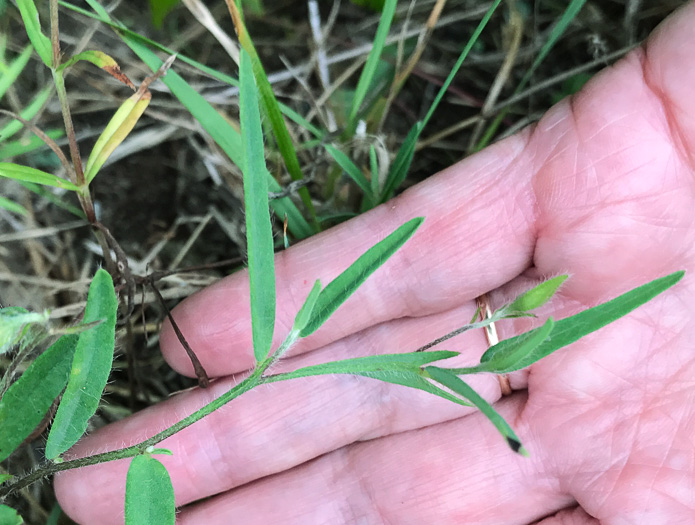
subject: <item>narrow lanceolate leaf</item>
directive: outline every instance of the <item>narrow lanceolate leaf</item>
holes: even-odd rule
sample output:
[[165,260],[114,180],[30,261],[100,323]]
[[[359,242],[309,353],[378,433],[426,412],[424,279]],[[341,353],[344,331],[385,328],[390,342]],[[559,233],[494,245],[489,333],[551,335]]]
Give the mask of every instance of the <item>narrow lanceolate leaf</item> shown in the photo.
[[[549,337],[552,337],[552,332],[554,325],[553,319],[549,318],[541,327],[530,331],[514,339],[514,345],[506,344],[506,348],[505,352],[499,353],[492,359],[474,367],[457,369],[455,370],[458,375],[485,372],[500,374],[505,374],[526,367],[527,357],[535,351],[538,346],[547,341]],[[504,341],[490,348],[491,349],[505,342]]]
[[326,144],[324,147],[337,163],[360,188],[368,197],[371,193],[371,185],[357,165],[345,154],[330,144]]
[[88,184],[92,180],[114,150],[129,134],[151,101],[151,93],[146,89],[140,89],[122,104],[111,119],[93,147],[85,168],[85,178]]
[[43,185],[47,185],[70,190],[77,191],[78,187],[71,182],[46,172],[26,166],[4,162],[0,162],[0,176],[20,181],[31,182]]
[[4,505],[0,505],[0,525],[22,525],[24,522],[21,516],[17,512],[17,511],[8,506]]
[[174,525],[176,508],[173,487],[169,474],[163,464],[148,454],[134,457],[129,467],[126,482],[125,513],[125,525]]
[[63,336],[38,357],[34,361],[20,377],[10,387],[0,401],[0,461],[4,460],[36,429],[48,412],[54,401],[63,390],[67,383],[78,338],[74,335]]
[[[24,120],[31,120],[44,105],[52,93],[54,88],[53,85],[49,84],[43,88],[19,114]],[[1,128],[0,129],[0,142],[6,141],[23,128],[23,124],[19,121],[13,120]],[[47,133],[50,137],[50,133]],[[34,138],[38,140],[35,136]]]
[[95,275],[90,286],[83,322],[103,321],[98,326],[80,334],[74,356],[67,386],[59,407],[47,441],[46,456],[52,459],[63,453],[76,443],[87,428],[88,421],[96,411],[111,370],[115,341],[115,329],[117,310],[117,301],[111,276],[104,269],[99,269]]
[[305,337],[316,331],[358,287],[362,285],[366,279],[394,254],[415,232],[425,219],[419,216],[405,223],[387,237],[368,250],[348,268],[324,288],[319,296],[310,320],[302,331],[300,336]]
[[22,52],[2,73],[0,76],[0,98],[1,100],[7,90],[15,81],[23,70],[26,65],[27,64],[32,53],[32,47],[28,45]]
[[506,309],[510,311],[526,312],[538,308],[546,303],[555,294],[558,289],[567,279],[569,275],[561,275],[545,281],[537,286],[518,296]]
[[57,68],[59,71],[69,67],[81,60],[89,62],[102,69],[119,81],[125,84],[135,91],[135,87],[128,77],[122,72],[117,62],[110,56],[98,50],[87,50],[74,56]]
[[374,44],[370,52],[358,82],[349,115],[349,123],[354,123],[358,115],[361,106],[372,83],[389,31],[396,10],[397,0],[386,0],[374,40]]
[[510,426],[494,408],[473,389],[466,383],[449,370],[431,366],[423,369],[430,377],[468,400],[480,410],[493,424],[504,438],[511,449],[515,452],[527,457],[529,455],[518,437]]
[[42,33],[40,21],[36,7],[33,0],[17,0],[17,4],[29,39],[37,53],[47,67],[52,67],[52,49],[50,39]]
[[19,215],[26,216],[28,213],[26,209],[21,205],[4,197],[0,196],[0,207],[1,207],[11,212],[15,213]]
[[[517,369],[528,366],[559,349],[564,347],[628,314],[677,283],[684,275],[684,271],[679,271],[636,288],[612,300],[556,322],[550,338],[542,343],[517,363]],[[525,334],[505,340],[490,348],[481,358],[481,364],[498,359],[502,359],[505,354],[512,352],[518,344],[518,339],[526,335]]]
[[304,303],[297,314],[293,325],[292,330],[299,332],[306,326],[310,319],[317,301],[319,295],[321,291],[321,280],[316,280],[311,290]]
[[385,202],[391,198],[397,189],[406,177],[414,156],[417,141],[423,128],[423,122],[417,122],[411,129],[406,138],[401,146],[387,175],[382,194],[381,202]]
[[39,313],[35,312],[30,312],[23,308],[19,307],[9,307],[5,308],[0,308],[0,354],[7,352],[12,346],[18,343],[27,325],[37,323],[45,323],[48,319],[48,312]]
[[240,54],[240,114],[242,143],[245,161],[242,167],[245,205],[252,330],[254,353],[257,363],[266,358],[270,350],[275,322],[275,289],[274,250],[269,210],[268,192],[262,128],[251,61],[247,53],[243,49]]

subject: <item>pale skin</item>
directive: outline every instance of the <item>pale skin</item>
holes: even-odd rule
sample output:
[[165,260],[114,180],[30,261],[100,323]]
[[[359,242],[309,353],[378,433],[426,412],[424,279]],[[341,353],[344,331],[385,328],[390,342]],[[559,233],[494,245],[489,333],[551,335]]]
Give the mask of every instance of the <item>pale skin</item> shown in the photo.
[[[564,525],[695,524],[695,329],[691,320],[695,309],[695,52],[695,4],[690,4],[662,23],[645,46],[595,77],[579,94],[558,104],[535,126],[501,142],[427,180],[385,205],[277,255],[278,311],[275,340],[279,345],[316,277],[327,283],[367,248],[413,216],[427,217],[416,235],[348,301],[321,330],[295,347],[273,372],[318,362],[378,353],[410,351],[470,320],[477,296],[489,292],[493,309],[545,277],[568,272],[572,277],[540,315],[561,318],[665,274],[684,268],[687,274],[679,284],[635,313],[511,377],[513,395],[502,398],[496,376],[479,376],[470,381],[512,424],[532,457],[515,455],[481,414],[420,392],[351,376],[318,377],[260,387],[162,443],[174,456],[159,456],[172,475],[181,524],[520,524]],[[153,435],[235,384],[252,363],[247,279],[239,273],[186,300],[175,311],[176,319],[210,375],[219,378],[207,391],[191,390],[86,437],[73,451],[80,455],[117,448]],[[127,460],[61,473],[55,487],[62,508],[82,525],[122,523]],[[460,335],[438,347],[463,352],[451,365],[474,363],[487,348],[483,332]],[[168,325],[160,338],[165,357],[176,370],[192,376],[191,365]],[[532,327],[530,320],[500,323],[503,339]]]

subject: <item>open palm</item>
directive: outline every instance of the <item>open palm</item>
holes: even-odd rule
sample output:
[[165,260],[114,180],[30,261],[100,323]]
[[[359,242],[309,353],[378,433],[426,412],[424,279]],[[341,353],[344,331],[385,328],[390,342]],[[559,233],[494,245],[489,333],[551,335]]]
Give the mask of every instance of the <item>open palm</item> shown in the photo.
[[[172,477],[182,524],[208,524],[529,524],[680,524],[695,523],[695,330],[689,321],[695,309],[692,278],[688,274],[678,286],[621,320],[511,377],[514,394],[501,399],[495,376],[474,377],[471,382],[513,425],[532,457],[516,456],[481,414],[418,391],[349,376],[325,376],[259,387],[161,444],[175,454],[162,458]],[[562,318],[671,271],[694,268],[695,251],[695,53],[695,4],[690,4],[663,23],[645,46],[592,80],[578,95],[557,105],[535,126],[452,167],[375,210],[285,251],[276,258],[279,306],[276,343],[283,339],[316,277],[327,283],[367,248],[413,216],[427,217],[420,231],[344,305],[322,329],[298,345],[276,370],[347,357],[412,350],[470,320],[477,296],[488,292],[494,308],[544,277],[566,272],[572,276],[544,313]],[[189,391],[84,438],[72,452],[80,455],[118,448],[155,434],[227,390],[252,363],[247,278],[238,273],[185,301],[174,314],[209,374],[219,377],[209,389]],[[55,482],[61,506],[81,524],[122,523],[126,460],[62,473]],[[482,332],[455,337],[440,347],[462,352],[460,365],[475,363],[487,346]],[[168,326],[162,334],[162,348],[173,368],[192,375],[188,359]],[[501,336],[508,337],[533,326],[528,319],[501,323]]]

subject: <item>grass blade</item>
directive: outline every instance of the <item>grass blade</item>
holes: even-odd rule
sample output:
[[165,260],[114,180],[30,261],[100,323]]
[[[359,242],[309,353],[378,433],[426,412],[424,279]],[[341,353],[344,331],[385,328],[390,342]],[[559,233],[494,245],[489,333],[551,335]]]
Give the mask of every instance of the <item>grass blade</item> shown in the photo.
[[368,90],[372,83],[390,28],[395,12],[397,4],[397,0],[386,0],[384,4],[379,24],[374,39],[373,45],[359,79],[354,96],[348,119],[348,129],[351,130],[355,124],[360,109]]
[[42,33],[40,21],[36,7],[33,0],[17,0],[17,6],[19,9],[26,31],[31,43],[46,66],[50,68],[52,65],[52,49],[50,39]]
[[415,232],[425,219],[419,216],[405,223],[387,237],[369,249],[349,267],[326,286],[319,296],[311,319],[301,333],[301,337],[306,337],[317,330],[357,288],[363,284],[366,279],[398,250]]
[[27,216],[28,212],[23,206],[11,200],[4,197],[0,196],[0,207],[17,214],[23,216]]
[[527,457],[529,455],[518,437],[510,426],[494,408],[473,389],[466,383],[449,370],[431,366],[423,369],[430,377],[468,400],[480,410],[493,424],[504,438],[511,449],[515,452]]
[[251,59],[243,48],[240,53],[240,115],[242,142],[245,161],[242,165],[245,206],[252,331],[254,354],[257,362],[263,361],[268,355],[271,346],[275,321],[276,298],[275,293],[274,252],[272,229],[270,220],[263,135]]
[[360,188],[366,196],[371,196],[371,188],[369,182],[360,169],[350,158],[341,151],[329,144],[325,144],[324,146],[326,150],[333,158],[336,162]]
[[[628,314],[674,285],[683,278],[684,272],[680,271],[657,279],[634,289],[607,302],[556,322],[550,338],[541,344],[518,363],[516,369],[524,368],[560,349]],[[518,339],[527,335],[524,334],[505,340],[487,350],[481,358],[481,364],[495,360],[500,359],[518,344]]]
[[15,81],[19,76],[28,62],[32,52],[32,46],[27,46],[13,62],[9,66],[0,77],[0,98],[1,100],[7,90]]
[[[243,21],[241,14],[233,0],[226,0],[227,5],[237,32],[240,44],[250,57],[258,91],[263,108],[272,129],[278,148],[292,179],[296,181],[304,179],[299,163],[296,151],[272,88],[252,41]],[[308,191],[304,186],[298,192],[312,218],[316,231],[321,230],[316,219],[316,213]]]
[[104,269],[98,269],[90,285],[83,323],[104,322],[80,334],[75,351],[68,383],[49,434],[46,449],[46,457],[52,459],[63,453],[76,443],[87,428],[88,421],[96,411],[110,373],[114,354],[116,317],[118,304],[111,276]]
[[169,475],[163,464],[149,454],[134,456],[129,467],[126,482],[125,513],[125,525],[174,525],[176,510],[173,486]]
[[0,401],[0,461],[4,461],[37,427],[41,423],[54,401],[63,390],[67,384],[73,358],[78,339],[77,335],[65,335],[60,338],[37,358],[9,388]]
[[30,167],[12,163],[0,162],[0,176],[5,177],[19,181],[31,182],[39,184],[57,187],[78,192],[79,188],[71,182],[46,172]]
[[417,122],[411,129],[399,150],[389,171],[385,182],[381,200],[382,203],[390,199],[406,177],[414,156],[416,144],[424,126],[422,122]]
[[[45,104],[53,91],[53,85],[48,85],[43,88],[25,108],[21,111],[20,116],[26,120],[31,120]],[[24,127],[20,121],[13,120],[0,129],[0,142],[6,141]],[[50,132],[46,134],[50,136]]]

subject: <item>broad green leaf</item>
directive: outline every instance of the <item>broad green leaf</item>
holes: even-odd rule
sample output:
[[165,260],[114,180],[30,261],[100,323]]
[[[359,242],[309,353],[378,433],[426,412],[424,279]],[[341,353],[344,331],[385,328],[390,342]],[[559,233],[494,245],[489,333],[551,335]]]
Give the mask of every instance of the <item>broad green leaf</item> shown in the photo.
[[242,142],[245,162],[242,166],[245,206],[248,265],[250,288],[251,318],[254,353],[257,362],[264,360],[270,351],[274,328],[276,303],[273,236],[269,213],[268,190],[262,129],[251,60],[243,48],[240,53],[240,115]]
[[0,207],[19,215],[26,216],[28,213],[26,209],[21,205],[11,200],[4,197],[0,196]]
[[30,312],[23,308],[19,307],[8,307],[4,308],[0,308],[0,355],[6,352],[13,346],[18,343],[23,334],[25,326],[36,323],[46,323],[48,319],[48,312],[39,313],[37,312]]
[[0,525],[22,525],[24,522],[21,516],[17,512],[17,511],[5,505],[0,504]]
[[51,68],[52,64],[52,48],[50,39],[42,33],[40,21],[36,7],[33,0],[17,0],[17,4],[28,36],[34,48],[46,66]]
[[0,473],[0,484],[1,484],[13,478],[14,476],[10,474],[6,474]]
[[[253,67],[253,71],[260,100],[273,132],[280,153],[284,161],[291,178],[296,181],[304,178],[300,167],[295,148],[270,83],[239,11],[233,0],[226,0],[241,46],[248,54]],[[308,191],[305,186],[298,191],[302,200],[313,219],[318,229],[318,224],[315,219],[316,213]]]
[[466,383],[449,370],[432,366],[428,366],[424,370],[430,377],[468,400],[480,410],[493,424],[504,438],[511,449],[515,452],[527,457],[529,455],[518,437],[510,426],[494,408],[473,389]]
[[125,513],[125,525],[174,525],[176,508],[173,488],[169,474],[163,464],[149,454],[134,456],[129,467],[126,482]]
[[520,295],[509,305],[504,309],[511,312],[515,311],[522,312],[526,312],[540,307],[546,303],[556,292],[561,285],[566,281],[569,275],[561,275],[545,281]]
[[144,112],[151,100],[151,93],[146,89],[140,89],[121,105],[107,125],[95,144],[90,155],[85,168],[85,181],[89,184],[109,157],[128,135]]
[[337,163],[360,188],[366,196],[370,196],[372,192],[369,181],[366,178],[358,166],[346,155],[341,151],[329,144],[324,145],[326,150],[333,158]]
[[165,17],[179,2],[179,0],[149,0],[149,4],[152,18],[152,22],[155,28],[161,28]]
[[327,285],[320,293],[311,318],[301,333],[301,337],[305,337],[316,331],[358,287],[362,285],[366,279],[394,254],[415,232],[425,219],[419,216],[405,223],[387,237],[369,249],[342,273]]
[[[53,91],[53,85],[49,84],[42,89],[20,113],[20,116],[26,120],[31,120],[45,104]],[[6,141],[19,131],[23,127],[22,123],[16,120],[13,120],[0,129],[0,142]],[[34,139],[43,145],[43,142],[37,137],[31,137]],[[56,138],[55,131],[51,137],[51,133],[46,133],[52,138]],[[0,159],[8,157],[0,155]]]
[[[555,325],[553,319],[549,318],[542,326],[538,328],[525,333],[514,339],[514,344],[505,343],[505,351],[495,355],[497,356],[476,366],[468,368],[456,369],[458,375],[485,372],[500,374],[504,374],[524,368],[528,356],[541,344],[547,340],[549,336],[552,337],[552,331]],[[506,341],[506,340],[490,348],[489,351]]]
[[374,38],[373,45],[359,79],[353,99],[348,119],[350,128],[355,122],[362,104],[371,85],[385,44],[395,12],[397,4],[397,0],[386,0],[383,8],[382,13],[375,37]]
[[47,185],[70,190],[77,191],[78,187],[71,182],[46,172],[26,166],[4,162],[0,162],[0,176],[20,181],[32,182],[38,184]]
[[32,46],[27,46],[18,57],[14,60],[0,77],[0,98],[1,100],[7,90],[15,81],[23,70],[26,65],[27,64],[32,53]]
[[[684,275],[684,271],[679,271],[638,287],[607,302],[556,322],[550,338],[542,343],[517,363],[516,369],[524,368],[560,349],[628,314],[677,283]],[[512,338],[504,340],[487,350],[481,358],[481,364],[500,359],[517,347],[519,338],[528,336],[523,334]]]
[[292,330],[301,332],[310,319],[317,301],[319,295],[321,291],[321,280],[316,280],[305,301],[297,314],[293,325]]
[[52,459],[63,453],[76,443],[86,429],[89,420],[96,411],[110,373],[114,354],[116,317],[118,304],[111,276],[103,269],[98,269],[90,285],[83,322],[88,323],[103,320],[102,323],[87,331],[80,334],[74,356],[67,386],[48,437],[46,449],[46,457]]
[[0,461],[5,460],[39,425],[49,410],[54,401],[63,390],[67,383],[78,337],[73,335],[68,335],[60,338],[37,358],[18,379],[10,387],[0,401]]
[[128,86],[135,91],[135,87],[128,77],[122,72],[117,62],[111,57],[102,51],[94,50],[86,50],[74,56],[57,68],[59,72],[73,65],[79,61],[87,61],[102,69],[117,80]]

